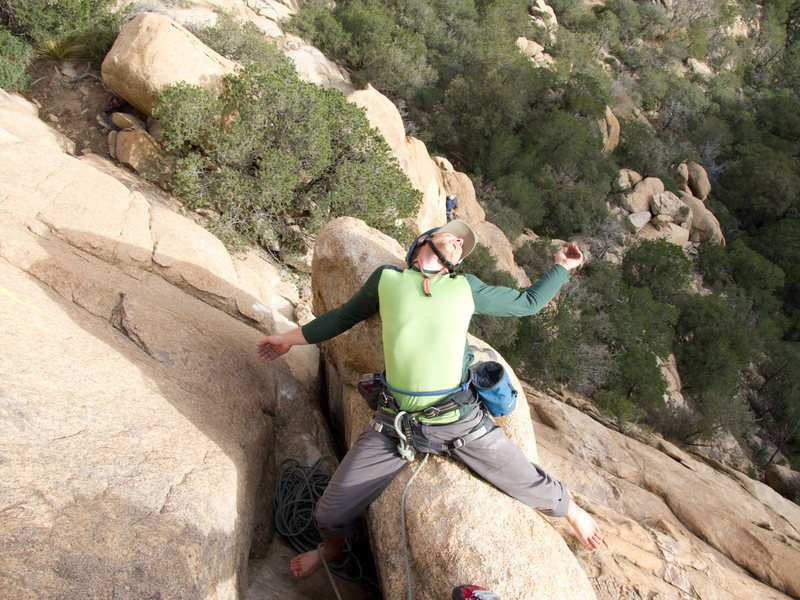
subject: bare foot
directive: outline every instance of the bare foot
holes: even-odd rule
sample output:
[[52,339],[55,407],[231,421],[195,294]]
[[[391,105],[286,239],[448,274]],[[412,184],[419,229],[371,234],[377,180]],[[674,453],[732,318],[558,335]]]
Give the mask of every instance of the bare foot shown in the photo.
[[338,559],[342,553],[342,549],[340,545],[337,549],[337,544],[324,543],[320,548],[295,556],[290,562],[290,568],[294,577],[298,579],[306,578],[318,570],[323,564],[320,552],[324,557],[326,562],[330,563]]
[[602,543],[603,537],[599,527],[592,517],[586,511],[580,507],[572,500],[569,506],[568,513],[565,518],[572,527],[578,537],[587,549],[593,552],[597,550]]

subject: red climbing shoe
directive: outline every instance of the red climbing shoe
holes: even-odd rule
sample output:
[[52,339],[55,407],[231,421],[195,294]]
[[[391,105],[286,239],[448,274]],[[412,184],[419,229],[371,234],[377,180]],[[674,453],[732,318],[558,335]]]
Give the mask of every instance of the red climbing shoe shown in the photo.
[[454,589],[452,595],[453,600],[501,600],[495,593],[478,586],[466,585],[464,586],[460,586]]

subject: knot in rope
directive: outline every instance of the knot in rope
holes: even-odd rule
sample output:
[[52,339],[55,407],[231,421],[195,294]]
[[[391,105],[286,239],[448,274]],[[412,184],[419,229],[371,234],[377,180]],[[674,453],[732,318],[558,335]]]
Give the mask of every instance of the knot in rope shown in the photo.
[[414,460],[415,454],[413,447],[408,444],[408,439],[402,428],[402,420],[408,413],[404,411],[399,411],[395,417],[394,422],[394,428],[400,440],[397,449],[400,456],[404,459],[410,462]]

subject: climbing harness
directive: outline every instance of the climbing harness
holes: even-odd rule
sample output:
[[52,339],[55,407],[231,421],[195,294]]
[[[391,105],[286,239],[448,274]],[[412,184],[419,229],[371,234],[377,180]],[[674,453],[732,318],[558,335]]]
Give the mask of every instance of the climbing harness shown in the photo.
[[[459,408],[470,407],[475,404],[482,403],[493,417],[504,416],[512,412],[516,405],[517,394],[502,364],[495,361],[486,361],[477,363],[469,369],[467,379],[459,386],[451,389],[429,392],[406,392],[393,387],[388,384],[385,371],[380,374],[380,383],[392,393],[418,397],[437,396],[447,396],[432,406],[411,414],[415,416],[420,415],[431,418]],[[391,409],[400,410],[396,400],[391,395],[383,394],[389,398],[378,398],[380,404]],[[470,402],[463,394],[468,392],[472,394]],[[462,416],[468,411],[462,410]]]
[[384,433],[399,439],[398,450],[401,457],[409,461],[414,461],[414,450],[426,454],[447,455],[470,442],[483,436],[494,428],[494,424],[490,416],[485,413],[478,425],[465,435],[448,443],[434,442],[423,435],[419,421],[411,417],[409,413],[402,412],[396,415],[394,421],[394,427],[386,425],[373,416],[369,422],[369,427],[379,433]]

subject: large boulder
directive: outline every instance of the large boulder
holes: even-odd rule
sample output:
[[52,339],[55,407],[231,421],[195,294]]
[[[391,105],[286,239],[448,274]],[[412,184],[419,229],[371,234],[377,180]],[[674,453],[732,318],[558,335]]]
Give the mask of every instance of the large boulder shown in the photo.
[[772,463],[765,469],[765,482],[772,488],[785,497],[790,498],[800,496],[800,473],[788,467]]
[[512,243],[508,240],[500,228],[490,222],[484,221],[474,225],[478,242],[488,248],[490,253],[497,262],[497,268],[511,273],[517,282],[518,287],[527,287],[531,285],[531,282],[524,270],[515,263],[514,259]]
[[[405,499],[408,541],[400,535],[397,516],[404,490],[412,473],[411,467],[402,472],[367,511],[370,532],[385,598],[406,597],[405,564],[410,564],[415,598],[438,598],[457,585],[470,581],[492,588],[503,598],[540,597],[574,599],[593,598],[595,594],[564,541],[547,525],[541,515],[475,478],[464,468],[448,458],[431,457],[415,479]],[[328,223],[318,237],[312,280],[316,313],[332,308],[355,292],[373,269],[384,263],[401,264],[402,248],[356,219],[344,217]],[[337,385],[334,394],[341,399],[348,445],[352,443],[371,415],[356,388],[360,372],[379,371],[382,367],[379,320],[371,318],[335,341],[325,343],[323,352]],[[536,459],[533,430],[522,395],[516,411],[501,420],[506,431],[532,460]],[[470,342],[486,354],[492,350],[475,339]],[[513,383],[522,392],[512,372]]]
[[622,199],[622,207],[632,213],[642,212],[650,210],[650,204],[655,194],[661,193],[665,191],[664,184],[660,179],[653,177],[648,177],[637,183],[631,192],[624,195]]
[[287,50],[285,54],[293,61],[297,74],[301,79],[327,87],[337,88],[345,94],[349,94],[355,90],[347,72],[323,55],[320,50],[307,44],[303,44],[296,48]]
[[379,131],[391,148],[391,155],[397,160],[400,167],[406,174],[414,187],[422,193],[422,202],[414,224],[417,231],[421,232],[443,224],[446,218],[445,197],[441,171],[430,156],[424,143],[412,137],[407,137],[403,121],[396,107],[389,98],[379,92],[370,85],[363,90],[358,90],[348,95],[348,100],[364,108],[370,124]]
[[457,218],[465,221],[475,227],[485,220],[486,215],[484,210],[477,200],[474,185],[467,174],[455,170],[450,161],[442,157],[434,157],[434,160],[439,167],[442,173],[445,194],[452,194],[458,198],[458,206],[455,212]]
[[719,222],[714,215],[705,205],[701,200],[695,197],[691,193],[685,192],[680,192],[680,199],[691,209],[692,215],[692,222],[689,241],[703,243],[703,242],[721,245],[725,245],[725,240]]
[[670,191],[665,191],[660,193],[654,194],[650,202],[650,211],[654,217],[659,216],[665,217],[665,222],[672,222],[680,225],[690,230],[692,219],[692,213],[688,205],[681,201],[679,197]]
[[[291,363],[283,359],[268,365],[257,359],[254,347],[266,331],[284,331],[296,326],[297,291],[283,280],[278,269],[254,253],[233,258],[219,241],[192,220],[174,212],[164,194],[106,160],[92,155],[77,158],[64,153],[62,138],[42,127],[33,109],[19,111],[18,101],[0,95],[0,160],[11,177],[0,177],[0,334],[3,338],[0,362],[5,377],[0,388],[0,560],[0,596],[23,600],[50,597],[192,598],[237,599],[246,591],[248,556],[266,553],[274,532],[269,491],[274,485],[276,460],[289,456],[308,461],[333,452],[317,402],[319,357],[316,347],[299,348]],[[296,431],[297,413],[305,414],[304,437]]]
[[663,239],[681,247],[685,247],[689,241],[690,233],[689,229],[670,222],[655,226],[651,222],[646,224],[636,232],[636,236],[640,239],[646,239],[650,240]]
[[547,4],[544,0],[536,0],[528,5],[532,24],[537,28],[541,28],[546,36],[549,43],[555,43],[557,36],[559,26],[555,12],[552,7]]
[[706,200],[711,190],[711,184],[706,170],[699,164],[695,162],[689,162],[687,165],[688,176],[687,181],[689,188],[694,196],[702,200]]
[[622,191],[632,190],[643,178],[639,173],[630,169],[622,168],[619,172],[619,176],[617,182],[618,187]]
[[606,106],[605,114],[603,118],[599,120],[599,124],[603,141],[603,152],[610,153],[614,151],[619,144],[621,129],[620,124],[611,107]]
[[150,114],[161,89],[167,85],[182,81],[214,90],[221,89],[222,77],[235,71],[236,64],[208,48],[186,29],[164,16],[153,13],[142,13],[125,25],[101,65],[102,76],[106,86],[145,114]]

